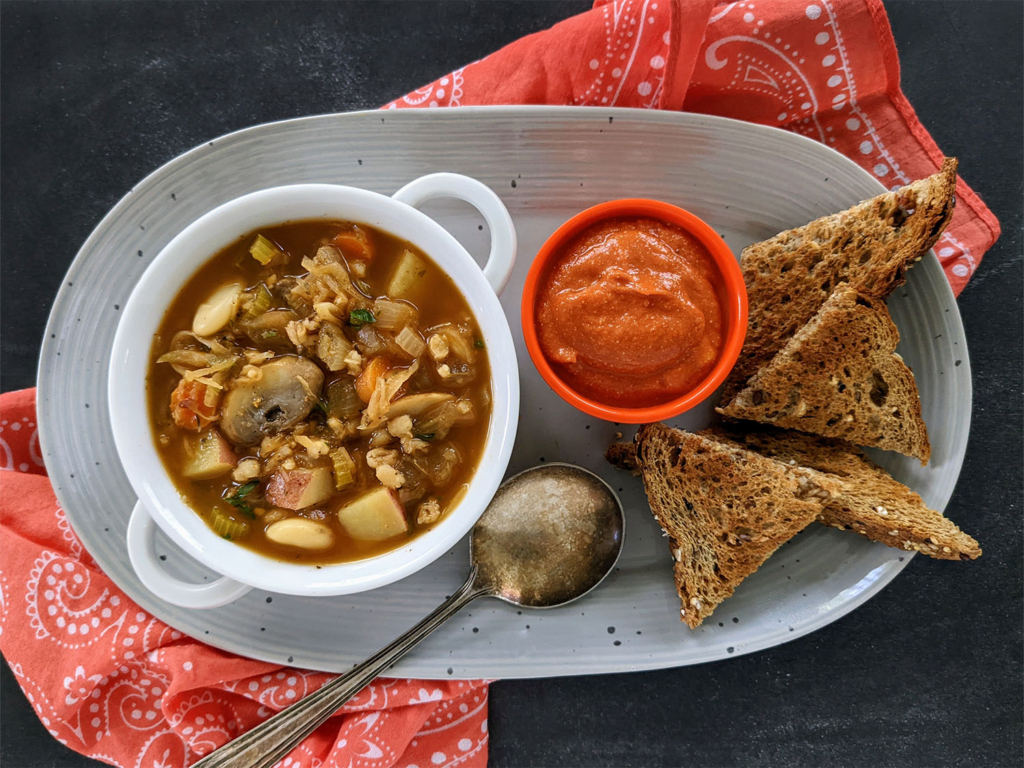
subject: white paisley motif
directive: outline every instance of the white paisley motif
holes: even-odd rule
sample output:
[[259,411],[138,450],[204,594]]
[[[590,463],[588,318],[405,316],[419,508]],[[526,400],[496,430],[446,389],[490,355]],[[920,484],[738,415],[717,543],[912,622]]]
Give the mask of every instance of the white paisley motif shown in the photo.
[[[458,69],[434,82],[424,86],[402,97],[401,102],[413,107],[422,105],[426,103],[428,107],[460,107],[463,94],[464,74],[466,67]],[[394,110],[398,105],[398,101],[388,103],[385,108]]]
[[[451,75],[452,82],[450,96],[448,106],[453,107],[461,106],[461,100],[463,93],[463,88],[465,67],[453,71]],[[442,78],[441,85],[445,85],[444,78]]]
[[44,463],[40,447],[38,429],[33,429],[28,444],[29,453],[32,460],[38,467],[43,467]]
[[244,682],[240,681],[235,687],[236,691],[257,701],[264,706],[279,710],[284,708],[304,697],[318,687],[310,682],[310,678],[318,678],[319,674],[295,670],[289,670],[261,676],[258,680],[254,678]]
[[95,643],[108,631],[121,625],[124,619],[123,615],[113,618],[114,609],[121,605],[119,596],[111,594],[107,587],[102,587],[98,595],[89,595],[92,573],[78,561],[51,551],[43,551],[35,561],[26,586],[27,614],[37,639],[51,637],[63,648],[80,648]]
[[465,712],[460,712],[461,716],[450,720],[445,717],[447,712],[452,702],[444,702],[433,712],[433,717],[424,722],[423,726],[418,735],[428,735],[447,730],[464,722],[471,719],[487,705],[487,699],[483,696],[483,701],[477,704],[473,709],[469,709]]
[[[359,749],[353,765],[368,765],[370,761],[377,761],[384,766],[393,764],[398,755],[393,747],[385,741],[380,740],[380,731],[387,721],[389,715],[379,712],[371,712],[351,722],[341,733],[346,735],[346,740],[352,739],[354,749]],[[359,741],[359,747],[355,747],[355,741]],[[343,740],[338,746],[344,746]]]
[[414,704],[427,703],[433,701],[439,701],[443,699],[443,693],[439,688],[429,692],[424,688],[420,688],[416,696],[408,700],[410,705]]
[[152,735],[144,744],[135,763],[133,768],[177,768],[188,765],[193,761],[193,754],[188,745],[174,730],[166,729]]
[[486,747],[488,742],[488,737],[486,733],[475,742],[469,739],[464,738],[459,740],[455,746],[461,750],[465,750],[463,753],[455,756],[448,762],[442,762],[442,768],[447,768],[457,766],[466,762],[472,757]]
[[68,737],[73,735],[76,742],[75,748],[85,747],[86,743],[80,726],[67,721],[62,717],[59,711],[51,702],[44,689],[29,678],[25,676],[20,665],[12,665],[12,670],[18,678],[27,699],[36,711],[38,717],[49,733],[61,744],[68,746]]
[[730,43],[749,43],[764,49],[775,58],[755,58],[749,53],[737,53],[731,86],[743,82],[745,89],[763,93],[778,100],[780,112],[778,118],[781,122],[803,113],[813,121],[820,141],[826,141],[826,135],[817,117],[818,99],[808,79],[797,63],[791,60],[799,55],[797,51],[787,51],[788,46],[781,48],[752,36],[734,35],[717,40],[705,50],[705,63],[711,70],[721,70],[729,63],[729,59],[718,57],[719,50]]
[[395,682],[378,679],[366,687],[345,705],[345,711],[357,711],[371,709],[386,709],[390,706],[389,699],[391,689],[396,687]]
[[168,677],[157,669],[151,668],[140,662],[132,662],[115,668],[106,676],[99,680],[98,685],[89,695],[91,700],[88,706],[89,724],[96,729],[95,736],[97,741],[104,735],[111,735],[125,725],[137,731],[148,731],[163,726],[161,707],[162,697],[169,683]]
[[[30,457],[37,466],[44,466],[38,446],[38,431],[36,423],[26,416],[20,418],[0,420],[0,435],[10,432],[18,432],[31,430],[27,443]],[[0,437],[0,470],[17,470],[25,473],[32,467],[28,462],[22,462],[16,466],[13,449],[5,437]]]
[[[615,106],[636,62],[636,56],[647,26],[643,21],[648,18],[648,10],[652,0],[643,0],[639,11],[634,10],[638,0],[614,0],[602,7],[605,36],[605,50],[588,63],[594,77],[588,86],[574,101],[579,105]],[[646,82],[646,89],[637,92],[646,97],[653,91],[656,99],[660,91],[663,75],[659,80],[657,89]]]
[[[877,158],[885,162],[875,164],[874,172],[880,179],[892,171],[896,182],[889,185],[891,189],[895,189],[910,182],[910,178],[900,170],[899,164],[885,146],[873,123],[868,116],[860,107],[857,100],[857,93],[852,70],[849,65],[848,55],[832,4],[829,0],[820,0],[827,12],[828,20],[823,23],[823,27],[829,28],[834,39],[834,49],[838,55],[842,76],[836,75],[828,81],[831,87],[842,85],[842,92],[833,97],[833,108],[840,111],[845,104],[847,95],[850,111],[855,117],[847,121],[847,128],[852,132],[858,131],[862,124],[865,129],[866,142],[861,145],[861,153],[870,154],[873,149],[877,151]],[[815,39],[816,44],[823,45],[829,43],[829,31],[822,31]]]
[[222,701],[215,699],[210,690],[179,703],[176,711],[169,715],[169,722],[186,741],[187,747],[200,754],[207,754],[237,735],[238,726],[237,719],[230,719],[225,716],[222,710],[226,708]]
[[58,506],[55,511],[55,515],[57,519],[57,524],[62,533],[63,538],[68,542],[71,556],[80,560],[83,549],[81,543],[71,527],[69,522],[63,509]]
[[[957,263],[952,266],[951,270],[956,277],[964,278],[974,273],[976,269],[976,262],[969,248],[966,244],[952,236],[947,229],[935,246],[936,252],[940,259],[946,262],[953,258],[966,263]],[[950,245],[942,246],[942,241],[946,241]]]
[[95,675],[87,676],[83,666],[77,666],[73,677],[65,677],[63,681],[63,686],[68,692],[65,697],[65,703],[70,706],[89,696],[96,685],[102,679],[102,675]]
[[435,85],[431,83],[405,95],[402,99],[406,104],[413,106],[417,106],[427,101],[433,93]]
[[375,743],[365,739],[363,739],[363,744],[365,748],[365,751],[358,754],[358,757],[361,757],[369,759],[377,759],[383,756],[383,750]]
[[13,452],[6,440],[0,437],[0,470],[13,470],[14,468]]

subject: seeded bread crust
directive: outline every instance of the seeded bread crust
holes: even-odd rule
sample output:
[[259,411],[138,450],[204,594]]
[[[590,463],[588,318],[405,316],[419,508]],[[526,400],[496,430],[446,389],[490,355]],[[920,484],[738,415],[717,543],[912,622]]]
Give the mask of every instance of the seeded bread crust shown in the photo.
[[800,327],[814,315],[838,285],[846,283],[872,298],[884,299],[905,280],[905,271],[935,243],[953,216],[957,161],[946,157],[938,174],[863,202],[843,212],[827,216],[744,249],[741,264],[748,293],[749,317],[747,336],[739,358],[724,388],[722,403],[729,403],[750,377],[779,351]]
[[[920,497],[872,462],[857,448],[837,440],[816,437],[793,431],[775,430],[744,431],[737,428],[716,427],[698,433],[704,438],[754,451],[790,465],[808,467],[830,477],[840,485],[825,506],[817,522],[843,530],[851,530],[870,539],[898,549],[921,552],[936,559],[971,560],[981,557],[982,551],[977,541],[940,513],[927,507]],[[638,474],[636,445],[618,442],[608,449],[605,457],[615,466]]]
[[847,288],[835,291],[812,319],[757,373],[727,406],[716,409],[721,414],[732,419],[745,419],[840,439],[854,444],[896,451],[919,459],[925,465],[930,458],[931,450],[914,375],[895,351],[900,336],[882,300],[859,295],[857,291]]
[[834,482],[811,470],[791,467],[740,447],[656,424],[642,426],[636,437],[636,453],[652,512],[669,537],[676,587],[682,602],[681,618],[691,629],[696,627],[780,546],[820,516]]
[[769,429],[753,431],[717,427],[701,431],[702,436],[726,444],[744,447],[788,464],[810,468],[831,478],[842,486],[826,505],[819,522],[841,529],[854,531],[871,539],[899,549],[921,552],[937,559],[972,560],[981,556],[982,551],[977,541],[940,513],[927,507],[921,497],[893,478],[855,447],[837,440],[816,437],[793,431]]

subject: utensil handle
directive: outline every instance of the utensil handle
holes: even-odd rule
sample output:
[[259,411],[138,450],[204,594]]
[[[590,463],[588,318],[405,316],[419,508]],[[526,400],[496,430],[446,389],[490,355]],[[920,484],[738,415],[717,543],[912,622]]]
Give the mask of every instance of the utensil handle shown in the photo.
[[354,668],[194,764],[193,768],[269,768],[330,717],[343,705],[376,677],[387,669],[463,607],[477,598],[491,593],[488,589],[475,586],[476,567],[460,589],[429,615],[394,641]]

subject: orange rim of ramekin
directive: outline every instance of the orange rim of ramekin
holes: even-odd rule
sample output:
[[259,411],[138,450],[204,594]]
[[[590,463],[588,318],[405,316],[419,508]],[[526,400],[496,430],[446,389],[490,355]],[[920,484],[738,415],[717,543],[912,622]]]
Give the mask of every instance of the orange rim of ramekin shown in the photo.
[[[608,201],[585,210],[562,224],[541,247],[527,274],[521,306],[522,327],[527,348],[532,361],[548,385],[567,402],[583,412],[607,421],[637,424],[665,420],[681,414],[705,400],[723,383],[739,356],[746,334],[748,310],[747,292],[737,259],[722,238],[703,220],[682,208],[661,201],[639,198]],[[621,217],[645,217],[676,225],[697,238],[709,251],[722,279],[719,296],[726,328],[723,346],[714,367],[698,385],[679,397],[658,405],[633,408],[606,404],[580,394],[559,377],[543,353],[537,335],[535,314],[537,294],[554,260],[566,243],[584,229],[600,221]]]

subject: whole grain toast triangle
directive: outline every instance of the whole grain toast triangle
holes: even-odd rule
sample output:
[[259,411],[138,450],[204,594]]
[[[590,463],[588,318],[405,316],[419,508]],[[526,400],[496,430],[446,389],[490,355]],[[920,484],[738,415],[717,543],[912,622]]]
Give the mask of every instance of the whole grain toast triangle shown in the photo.
[[[811,468],[830,477],[840,484],[840,488],[825,505],[817,522],[845,530],[851,530],[870,539],[895,548],[921,552],[937,559],[972,560],[981,556],[982,551],[977,541],[940,513],[927,507],[921,497],[894,479],[883,469],[874,464],[858,449],[841,441],[813,436],[793,431],[768,428],[752,431],[736,427],[713,427],[699,433],[702,437],[754,451],[787,464]],[[630,443],[617,443],[609,447],[605,457],[615,466],[639,474],[636,445]]]
[[728,403],[760,367],[769,361],[808,320],[815,314],[837,286],[845,283],[872,298],[884,299],[904,281],[906,270],[936,242],[953,215],[957,160],[946,157],[939,172],[927,178],[863,202],[843,212],[828,216],[745,248],[740,259],[748,294],[749,320],[747,336],[739,358],[725,385],[721,402]]
[[699,434],[719,442],[740,446],[792,465],[808,467],[838,482],[842,489],[827,502],[819,522],[841,529],[854,531],[872,540],[907,551],[918,551],[937,559],[972,560],[983,554],[979,544],[940,512],[930,509],[919,496],[872,462],[858,449],[841,441],[808,435],[790,430],[765,429],[747,430],[719,426],[704,430]]
[[816,314],[764,367],[757,371],[729,404],[716,410],[729,418],[750,420],[842,439],[854,444],[881,448],[916,457],[924,464],[930,459],[931,450],[914,376],[895,351],[900,336],[882,300],[865,297],[852,288],[837,289]]
[[739,447],[652,423],[641,428],[636,437],[637,458],[653,514],[669,536],[676,586],[682,603],[681,618],[691,628],[696,627],[780,546],[821,515],[831,481],[809,469],[793,468]]

